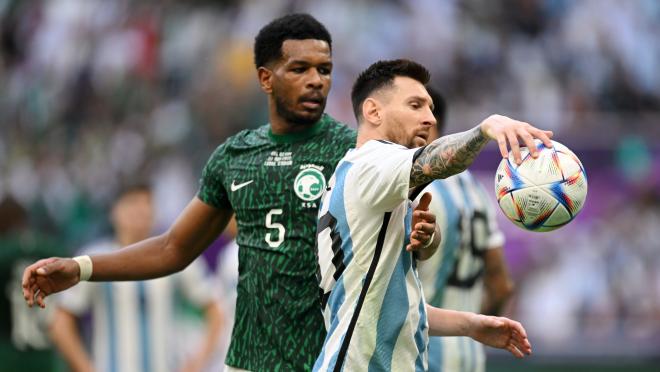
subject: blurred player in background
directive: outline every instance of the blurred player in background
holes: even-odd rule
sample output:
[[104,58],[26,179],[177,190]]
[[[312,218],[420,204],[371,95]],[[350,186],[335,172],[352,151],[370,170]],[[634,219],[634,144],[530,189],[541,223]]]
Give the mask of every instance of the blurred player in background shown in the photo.
[[[85,282],[57,296],[56,312],[50,327],[50,336],[73,371],[191,371],[203,371],[215,352],[221,329],[221,314],[218,302],[215,300],[203,261],[196,260],[183,271],[172,276],[148,281],[132,281],[101,283]],[[151,191],[147,186],[137,185],[124,189],[112,205],[111,220],[114,231],[114,239],[98,242],[84,249],[84,253],[95,254],[111,252],[147,238],[153,229],[154,211]],[[181,355],[181,335],[176,332],[175,302],[180,296],[204,311],[206,322],[204,340],[195,343],[195,354],[190,356]],[[90,312],[93,320],[91,356],[85,348],[77,324],[78,318]]]
[[[429,208],[437,217],[442,234],[442,240],[439,251],[428,260],[419,262],[418,271],[426,299],[430,305],[446,309],[458,310],[489,315],[500,315],[503,306],[514,289],[503,255],[504,237],[497,225],[493,208],[483,188],[469,171],[465,171],[445,179],[435,180],[423,190],[422,194],[431,192],[432,198]],[[468,337],[431,337],[429,345],[429,371],[485,371],[485,352],[482,344]],[[430,129],[429,142],[442,136],[446,118],[446,103],[441,94],[431,87],[426,87],[434,103],[433,114],[436,120],[436,126]]]
[[[508,154],[507,146],[511,147],[514,157],[520,159],[519,139],[529,146],[535,137],[550,145],[551,133],[503,116],[492,115],[471,130],[443,137],[427,144],[430,129],[436,125],[432,112],[433,102],[424,85],[429,81],[429,72],[422,66],[409,60],[378,61],[360,74],[353,86],[351,97],[356,118],[359,124],[356,149],[349,151],[339,163],[324,195],[319,213],[318,236],[318,259],[323,310],[328,332],[322,351],[314,366],[315,370],[380,371],[419,371],[428,369],[428,336],[469,336],[488,345],[506,349],[518,358],[531,353],[531,347],[520,324],[509,319],[438,308],[426,304],[416,269],[417,261],[427,259],[433,254],[433,248],[424,248],[412,253],[408,247],[408,231],[416,225],[411,202],[431,181],[463,172],[491,139],[498,141],[502,156]],[[420,209],[429,204],[429,194],[423,194]],[[534,157],[539,156],[536,147],[530,146]],[[415,233],[422,241],[434,240]]]
[[[24,296],[30,307],[35,301],[43,308],[45,296],[73,286],[89,274],[92,281],[137,280],[164,276],[183,269],[216,239],[235,213],[238,226],[239,274],[236,317],[226,363],[228,370],[242,369],[255,371],[292,370],[310,370],[320,350],[325,334],[322,315],[319,311],[316,265],[315,236],[318,201],[339,159],[355,144],[356,132],[323,113],[331,83],[332,59],[331,37],[325,27],[308,14],[294,14],[277,19],[262,28],[255,39],[254,54],[259,82],[268,99],[270,123],[253,130],[245,130],[231,137],[216,149],[203,170],[200,190],[166,233],[112,253],[66,259],[53,258],[37,262],[25,270],[23,280]],[[423,244],[413,237],[410,244],[416,248]]]
[[27,211],[14,197],[7,195],[0,202],[0,371],[23,371],[30,372],[52,371],[55,367],[56,355],[48,338],[47,329],[51,311],[43,312],[35,312],[36,309],[25,309],[23,296],[19,288],[23,269],[36,259],[62,254],[62,245],[54,237],[41,234],[31,228]]

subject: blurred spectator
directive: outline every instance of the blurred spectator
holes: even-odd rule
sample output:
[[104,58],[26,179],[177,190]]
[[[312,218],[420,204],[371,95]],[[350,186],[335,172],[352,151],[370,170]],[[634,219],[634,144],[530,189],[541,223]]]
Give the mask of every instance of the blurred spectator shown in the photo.
[[26,371],[35,371],[53,370],[57,364],[47,333],[47,324],[52,312],[26,308],[21,290],[22,270],[37,259],[64,253],[55,238],[37,233],[29,228],[27,211],[12,197],[7,196],[0,201],[0,358],[3,370]]

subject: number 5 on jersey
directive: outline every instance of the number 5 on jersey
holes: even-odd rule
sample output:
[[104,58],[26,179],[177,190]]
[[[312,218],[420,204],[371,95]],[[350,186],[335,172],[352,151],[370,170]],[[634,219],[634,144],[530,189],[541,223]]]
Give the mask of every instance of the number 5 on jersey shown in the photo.
[[[271,248],[276,248],[280,246],[284,240],[285,233],[286,231],[284,225],[272,221],[273,215],[283,215],[283,209],[271,209],[266,216],[265,225],[267,229],[273,229],[277,230],[277,233],[273,232],[268,232],[265,236],[265,240]],[[273,238],[275,234],[277,237]]]

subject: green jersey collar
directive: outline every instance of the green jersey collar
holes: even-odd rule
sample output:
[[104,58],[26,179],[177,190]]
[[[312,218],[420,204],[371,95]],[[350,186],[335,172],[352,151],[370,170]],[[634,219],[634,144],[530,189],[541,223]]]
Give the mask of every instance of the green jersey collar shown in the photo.
[[283,134],[274,134],[269,125],[268,131],[268,135],[270,139],[276,143],[294,143],[311,137],[315,135],[320,132],[325,125],[327,121],[327,115],[324,113],[320,120],[308,128],[298,132]]

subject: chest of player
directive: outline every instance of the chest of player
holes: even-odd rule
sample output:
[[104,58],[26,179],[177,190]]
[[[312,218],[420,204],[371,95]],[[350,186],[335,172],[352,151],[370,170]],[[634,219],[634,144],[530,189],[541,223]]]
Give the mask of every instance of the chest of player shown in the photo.
[[224,177],[225,187],[230,201],[236,213],[261,210],[269,210],[275,208],[296,211],[302,213],[311,212],[315,215],[322,195],[327,186],[327,181],[331,175],[338,160],[333,157],[322,157],[314,151],[310,151],[303,145],[294,145],[265,149],[260,151],[248,152],[235,157],[229,167],[229,172]]

